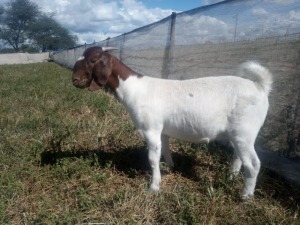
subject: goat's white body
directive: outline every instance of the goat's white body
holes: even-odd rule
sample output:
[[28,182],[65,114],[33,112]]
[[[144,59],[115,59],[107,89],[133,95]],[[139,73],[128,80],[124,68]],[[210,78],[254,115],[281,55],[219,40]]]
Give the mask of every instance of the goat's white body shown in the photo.
[[[146,77],[139,78],[135,76],[131,76],[125,81],[120,81],[120,85],[117,91],[118,97],[125,106],[134,122],[136,126],[142,133],[147,130],[156,130],[168,136],[191,142],[197,142],[227,138],[229,133],[235,130],[238,126],[245,124],[246,128],[252,128],[247,125],[245,119],[249,123],[255,122],[256,125],[255,130],[263,124],[268,108],[268,99],[266,94],[258,89],[252,81],[237,77],[232,76],[216,77],[209,77],[182,81],[168,80]],[[238,121],[244,121],[241,125]]]
[[270,88],[271,80],[271,76],[266,69],[255,63],[250,62],[242,65],[240,74],[243,75],[243,70],[253,75],[249,79],[233,76],[209,77],[182,81],[174,80],[166,80],[148,77],[129,76],[125,81],[119,78],[119,86],[116,90],[117,95],[120,100],[125,106],[137,128],[145,138],[148,144],[149,150],[149,158],[153,171],[153,178],[150,189],[155,190],[159,190],[160,175],[158,162],[161,154],[163,154],[169,164],[174,165],[168,149],[168,137],[172,137],[183,140],[193,142],[208,142],[215,139],[229,139],[233,144],[235,151],[235,158],[233,162],[232,171],[235,175],[244,164],[246,175],[245,187],[243,193],[244,198],[253,195],[253,194],[260,163],[254,149],[254,143],[259,130],[263,124],[268,110],[268,95]]

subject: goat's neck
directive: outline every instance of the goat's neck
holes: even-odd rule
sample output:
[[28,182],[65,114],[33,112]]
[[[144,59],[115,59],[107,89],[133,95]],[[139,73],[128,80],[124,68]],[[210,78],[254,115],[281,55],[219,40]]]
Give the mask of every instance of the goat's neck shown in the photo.
[[134,71],[128,67],[114,56],[112,56],[113,58],[113,64],[112,71],[111,75],[110,75],[106,86],[111,89],[115,93],[117,88],[119,87],[119,81],[120,79],[124,81],[129,77],[132,76],[142,77],[143,76],[139,74]]

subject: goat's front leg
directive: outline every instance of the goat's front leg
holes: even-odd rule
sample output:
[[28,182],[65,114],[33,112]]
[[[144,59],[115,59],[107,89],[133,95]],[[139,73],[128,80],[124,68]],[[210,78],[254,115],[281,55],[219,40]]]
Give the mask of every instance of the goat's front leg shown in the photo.
[[144,134],[148,147],[148,156],[150,164],[152,171],[152,180],[149,189],[151,191],[158,191],[161,179],[160,169],[159,165],[161,156],[161,142],[160,133],[158,132],[148,132]]

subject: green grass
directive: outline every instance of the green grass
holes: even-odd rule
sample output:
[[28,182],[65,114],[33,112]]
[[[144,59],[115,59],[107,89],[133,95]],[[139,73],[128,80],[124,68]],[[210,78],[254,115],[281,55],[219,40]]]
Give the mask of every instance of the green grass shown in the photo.
[[123,107],[109,94],[100,91],[95,93],[74,88],[71,83],[71,72],[53,63],[39,63],[41,64],[0,66],[0,224],[86,224],[91,223],[114,224],[300,224],[299,213],[300,187],[291,185],[269,171],[262,169],[260,174],[256,191],[256,199],[244,203],[239,197],[239,191],[243,182],[242,176],[233,182],[227,181],[230,155],[216,144],[206,145],[197,145],[171,140],[171,146],[176,167],[172,170],[162,163],[162,184],[160,193],[147,193],[150,172],[144,142],[135,129]]

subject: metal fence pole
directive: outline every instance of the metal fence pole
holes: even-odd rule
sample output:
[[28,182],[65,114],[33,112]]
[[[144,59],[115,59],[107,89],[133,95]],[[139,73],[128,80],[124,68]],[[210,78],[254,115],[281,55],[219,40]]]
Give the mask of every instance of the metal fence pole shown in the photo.
[[164,56],[163,68],[162,69],[161,75],[163,79],[168,79],[168,78],[171,73],[171,72],[173,65],[174,48],[175,36],[175,28],[176,16],[176,12],[173,12],[171,16],[170,26],[169,30],[169,34],[167,40]]
[[120,45],[119,58],[122,62],[123,59],[123,52],[125,40],[125,34],[126,36],[125,32],[122,36],[123,36],[122,40]]

